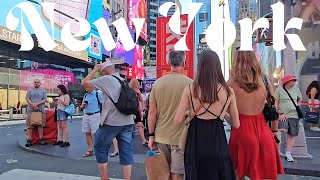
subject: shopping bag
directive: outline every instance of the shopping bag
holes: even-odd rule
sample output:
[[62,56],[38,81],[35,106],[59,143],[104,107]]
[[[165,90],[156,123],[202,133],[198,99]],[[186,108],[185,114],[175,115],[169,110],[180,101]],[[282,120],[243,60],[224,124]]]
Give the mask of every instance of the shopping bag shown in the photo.
[[147,178],[149,180],[168,180],[170,176],[170,171],[169,167],[165,154],[161,153],[157,153],[156,155],[150,156],[145,158],[145,163]]
[[70,104],[69,106],[64,109],[64,113],[65,111],[68,115],[72,116],[76,114],[76,109],[74,104]]
[[33,126],[42,126],[42,120],[43,122],[42,112],[31,112],[31,120],[30,125]]

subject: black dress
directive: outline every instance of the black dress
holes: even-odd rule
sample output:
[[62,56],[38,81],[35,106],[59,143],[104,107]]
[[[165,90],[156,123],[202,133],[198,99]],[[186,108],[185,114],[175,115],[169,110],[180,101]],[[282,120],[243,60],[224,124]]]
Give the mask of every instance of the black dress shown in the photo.
[[[229,149],[226,138],[223,122],[220,118],[220,116],[223,111],[228,100],[228,98],[219,116],[215,115],[207,109],[212,105],[210,105],[201,115],[207,112],[217,117],[216,119],[206,120],[201,119],[196,116],[194,118],[191,122],[188,133],[184,157],[185,165],[186,180],[236,180],[235,173],[230,155]],[[194,111],[193,101],[191,97],[192,106]]]

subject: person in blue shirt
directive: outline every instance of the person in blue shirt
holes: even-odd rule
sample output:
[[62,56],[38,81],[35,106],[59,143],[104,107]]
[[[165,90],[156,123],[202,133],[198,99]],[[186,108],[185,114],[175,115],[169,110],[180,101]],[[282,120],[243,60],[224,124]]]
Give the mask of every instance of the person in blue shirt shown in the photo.
[[88,147],[88,151],[83,154],[84,159],[86,157],[92,156],[94,155],[93,150],[93,134],[95,134],[100,124],[100,115],[101,109],[102,95],[101,91],[97,91],[92,88],[94,87],[86,87],[86,89],[87,93],[84,95],[82,104],[79,108],[83,109],[84,113],[82,124],[82,132],[84,132],[86,136],[86,140]]

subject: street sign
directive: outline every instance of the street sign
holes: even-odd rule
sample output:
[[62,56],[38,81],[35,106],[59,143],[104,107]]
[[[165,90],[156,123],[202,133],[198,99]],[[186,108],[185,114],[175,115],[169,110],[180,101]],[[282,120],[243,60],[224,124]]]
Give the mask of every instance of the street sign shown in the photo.
[[121,64],[125,63],[124,60],[124,58],[122,57],[118,58],[106,58],[106,60],[108,60],[113,64]]
[[272,42],[273,42],[273,20],[272,18],[268,18],[269,22],[269,28],[259,28],[257,34],[257,43],[264,43],[262,42],[269,44]]

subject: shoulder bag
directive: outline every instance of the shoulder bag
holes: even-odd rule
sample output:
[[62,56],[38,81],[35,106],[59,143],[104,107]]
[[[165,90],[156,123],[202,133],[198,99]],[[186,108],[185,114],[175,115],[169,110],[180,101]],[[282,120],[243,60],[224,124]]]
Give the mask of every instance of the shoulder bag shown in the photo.
[[[179,146],[180,150],[184,152],[187,138],[188,132],[190,125],[190,123],[195,116],[200,110],[202,106],[202,104],[200,104],[193,114],[191,116],[187,117],[185,121],[186,121],[186,124],[183,129],[179,142]],[[189,99],[189,103],[190,102],[190,98],[192,98],[191,96]],[[190,104],[191,106],[191,103]]]
[[266,122],[268,122],[276,120],[280,117],[279,116],[275,107],[274,104],[275,101],[273,96],[271,94],[269,90],[269,84],[266,76],[264,76],[263,79],[263,81],[268,93],[267,95],[266,102],[264,107],[263,112]]
[[300,119],[304,118],[304,116],[300,107],[298,106],[297,106],[292,97],[285,87],[283,85],[283,88],[286,92],[294,105],[296,109],[298,116],[299,120]]

